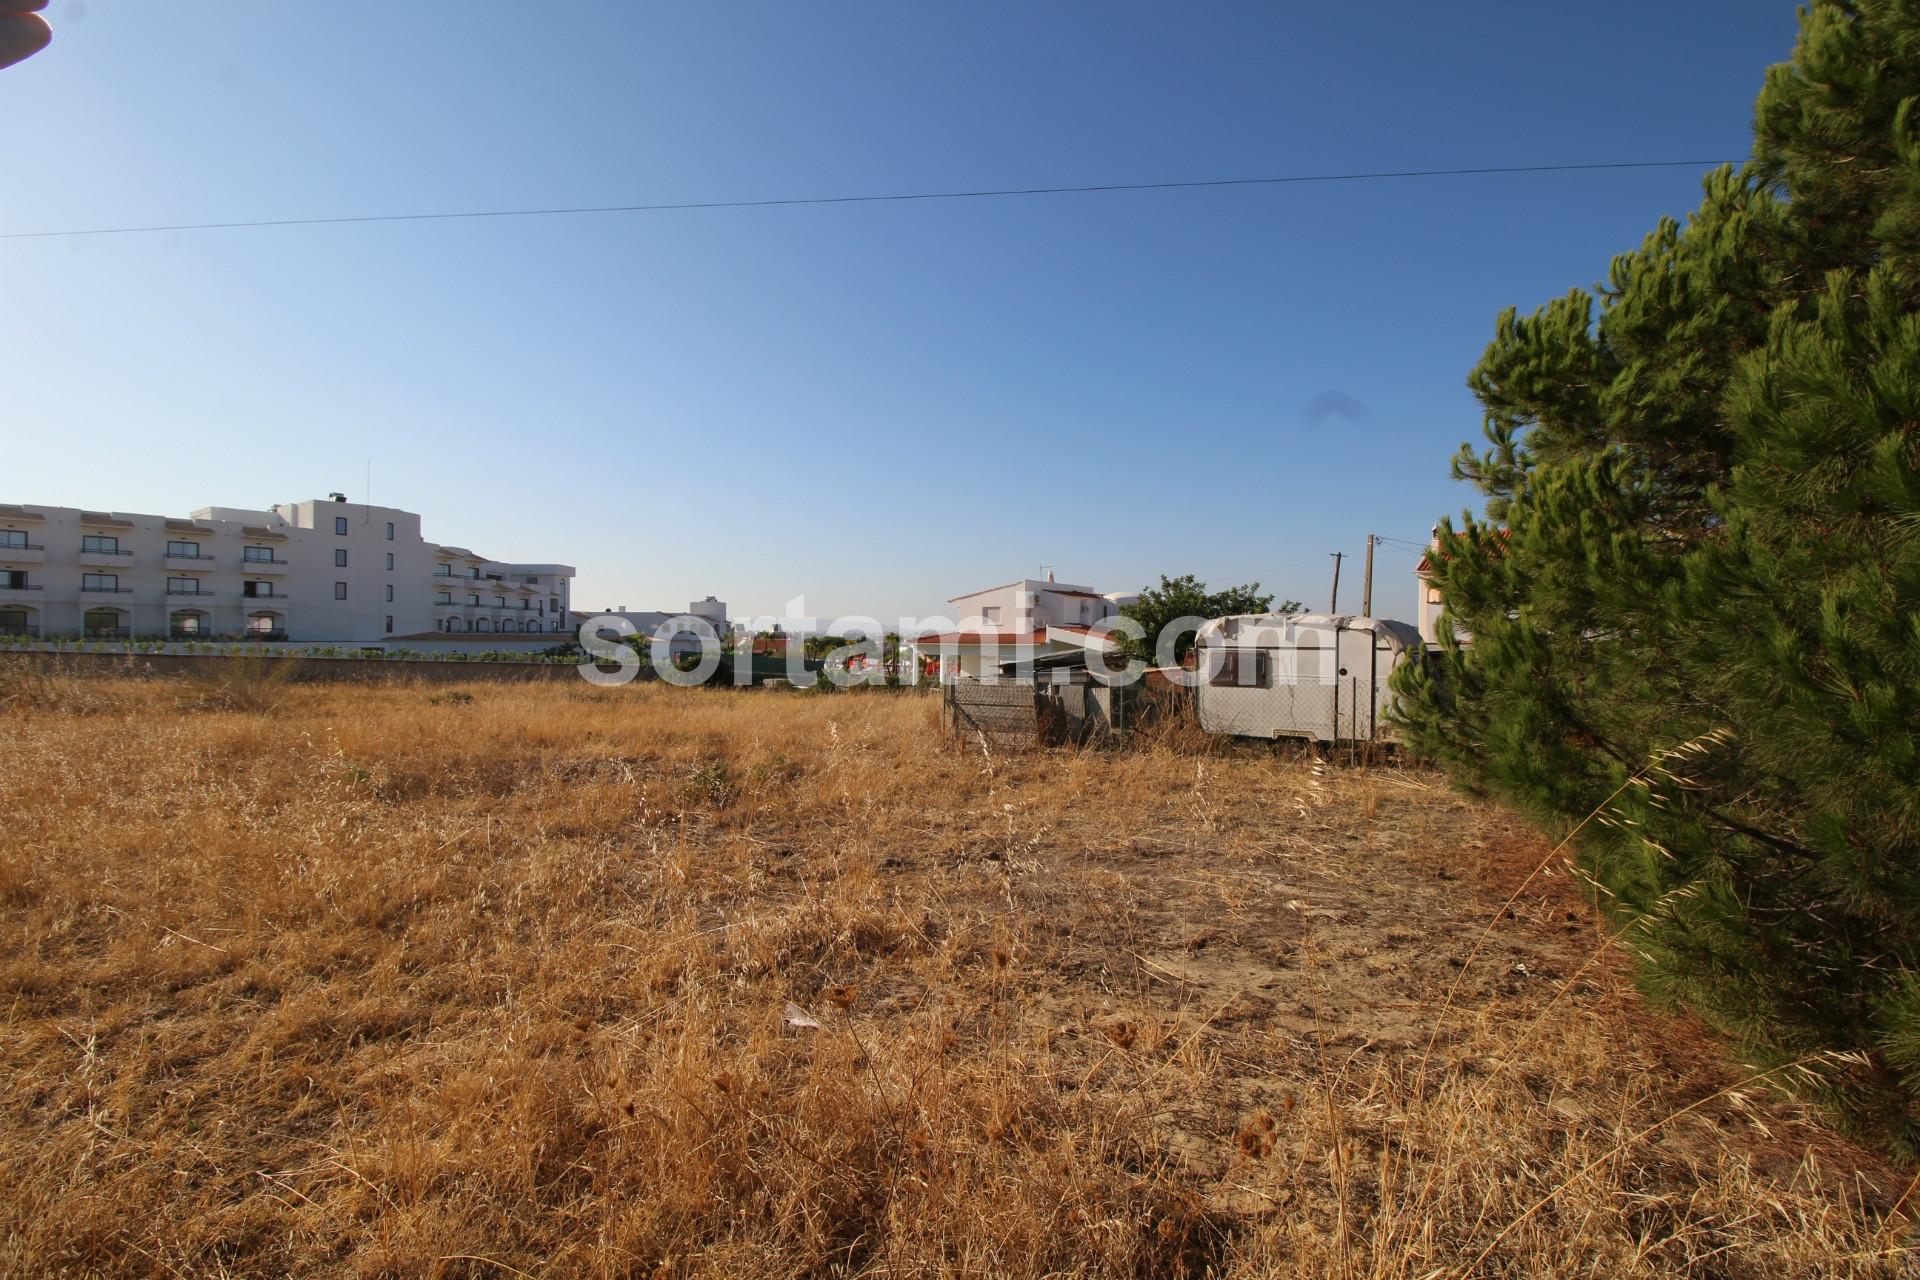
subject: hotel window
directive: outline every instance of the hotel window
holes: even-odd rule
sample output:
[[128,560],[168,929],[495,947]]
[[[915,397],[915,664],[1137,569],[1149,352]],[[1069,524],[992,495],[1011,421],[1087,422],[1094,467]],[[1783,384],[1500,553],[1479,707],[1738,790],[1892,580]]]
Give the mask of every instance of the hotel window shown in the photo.
[[385,553],[385,569],[392,572],[395,566],[394,554],[391,552]]
[[435,576],[452,576],[452,569],[450,565],[443,562],[437,565],[435,572]]
[[467,604],[470,606],[477,606],[481,603],[478,595],[469,593],[467,597]]
[[95,535],[83,535],[82,544],[82,552],[119,553],[118,536]]
[[243,583],[243,595],[247,597],[270,597],[274,595],[274,585],[271,581],[259,580],[251,580]]
[[506,603],[504,596],[497,595],[493,597],[493,602],[495,607],[504,607]]
[[336,567],[346,567],[348,562],[346,549],[342,548],[335,551],[334,562]]
[[392,615],[386,615],[384,622],[384,630],[389,633],[394,632],[394,620]]
[[250,563],[272,563],[275,559],[274,551],[272,547],[248,546],[243,549],[243,561]]
[[24,548],[28,545],[26,531],[18,530],[0,530],[0,547],[13,548]]
[[435,604],[448,605],[453,603],[452,597],[450,592],[441,591],[436,593],[435,600]]
[[481,574],[479,567],[474,566],[468,568],[466,576],[472,579],[476,579],[480,578]]
[[395,524],[392,522],[386,522],[385,527],[385,534],[386,540],[391,541],[395,540]]
[[168,541],[166,555],[170,557],[189,558],[200,558],[200,546],[199,542],[179,541]]
[[28,575],[26,570],[0,570],[0,588],[9,589],[28,589]]
[[981,611],[982,620],[986,623],[992,625],[998,625],[1001,620],[1001,609],[997,606],[984,607]]
[[394,602],[394,586],[388,583],[385,588],[385,598],[386,602]]
[[335,531],[336,535],[346,535],[349,531],[349,522],[347,517],[342,516],[335,518]]
[[347,583],[342,581],[336,581],[334,584],[334,598],[337,600],[347,600]]
[[200,579],[185,577],[168,577],[166,590],[168,594],[199,594],[201,588]]
[[83,574],[82,589],[88,591],[118,591],[118,574]]

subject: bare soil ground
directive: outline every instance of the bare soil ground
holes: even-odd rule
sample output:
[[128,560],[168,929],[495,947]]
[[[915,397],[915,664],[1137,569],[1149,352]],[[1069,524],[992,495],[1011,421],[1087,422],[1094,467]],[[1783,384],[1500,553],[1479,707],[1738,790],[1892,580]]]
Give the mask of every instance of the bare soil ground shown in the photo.
[[1057,751],[1006,757],[941,741],[933,701],[915,696],[546,687],[297,686],[239,667],[219,681],[77,680],[0,670],[0,1265],[8,1274],[478,1276],[1911,1276],[1901,1173],[1832,1135],[1683,1019],[1647,1008],[1549,845],[1499,809],[1460,798],[1423,770],[1328,765],[1266,749],[1164,741],[1121,753]]

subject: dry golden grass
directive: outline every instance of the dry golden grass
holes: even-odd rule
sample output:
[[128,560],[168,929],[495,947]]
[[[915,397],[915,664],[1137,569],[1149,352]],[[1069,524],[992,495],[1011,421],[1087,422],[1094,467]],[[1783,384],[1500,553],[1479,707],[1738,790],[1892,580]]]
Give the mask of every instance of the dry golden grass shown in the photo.
[[1424,772],[1330,768],[1260,750],[1046,753],[1007,759],[941,745],[931,698],[545,686],[277,686],[227,697],[184,682],[77,681],[0,672],[0,1000],[0,1267],[13,1274],[741,1277],[805,1275],[1143,1276],[1890,1276],[1912,1274],[1888,1211],[1902,1180],[1740,1075],[1697,1031],[1640,1007],[1563,876],[1531,885],[1490,935],[1484,924],[1547,849],[1497,810],[1460,801]]

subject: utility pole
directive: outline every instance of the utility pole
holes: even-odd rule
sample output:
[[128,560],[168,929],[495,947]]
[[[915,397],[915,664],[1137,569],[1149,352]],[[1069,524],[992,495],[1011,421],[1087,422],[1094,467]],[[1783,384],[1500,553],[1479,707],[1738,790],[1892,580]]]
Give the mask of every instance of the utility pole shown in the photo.
[[1367,537],[1363,582],[1362,616],[1372,617],[1371,603],[1375,544],[1377,540],[1376,536],[1370,533]]
[[1341,565],[1344,556],[1343,552],[1330,553],[1334,561],[1334,568],[1331,599],[1329,613],[1338,613],[1338,590]]

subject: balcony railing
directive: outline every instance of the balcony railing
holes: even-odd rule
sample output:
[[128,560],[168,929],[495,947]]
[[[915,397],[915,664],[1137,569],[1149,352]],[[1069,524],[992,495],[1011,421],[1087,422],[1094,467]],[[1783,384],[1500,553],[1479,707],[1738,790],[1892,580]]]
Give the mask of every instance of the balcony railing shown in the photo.
[[44,590],[43,586],[39,584],[20,584],[14,585],[0,584],[0,591],[35,591]]
[[131,639],[132,631],[131,627],[89,627],[84,629],[84,637],[88,639]]
[[0,543],[0,555],[13,551],[22,551],[43,552],[45,548],[43,544],[19,543]]
[[132,594],[134,589],[129,587],[107,587],[82,585],[80,589],[81,594]]
[[289,593],[243,592],[243,598],[247,600],[278,601],[289,599]]
[[131,557],[134,553],[130,550],[124,549],[92,548],[82,547],[79,553],[85,555],[105,555],[125,557]]
[[197,589],[191,590],[169,589],[165,593],[171,597],[206,597],[210,598],[220,593],[211,590]]
[[0,635],[32,637],[38,637],[40,633],[40,626],[36,624],[0,624]]
[[282,558],[264,559],[249,557],[243,557],[241,562],[243,567],[256,566],[273,566],[284,567],[290,562]]
[[277,629],[268,631],[250,630],[246,633],[245,638],[250,641],[285,641],[288,637],[286,630]]
[[212,561],[217,558],[209,555],[194,553],[190,554],[168,551],[164,557],[169,560],[204,561]]

